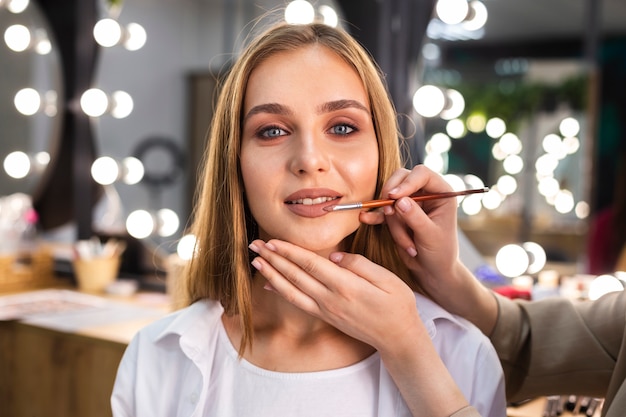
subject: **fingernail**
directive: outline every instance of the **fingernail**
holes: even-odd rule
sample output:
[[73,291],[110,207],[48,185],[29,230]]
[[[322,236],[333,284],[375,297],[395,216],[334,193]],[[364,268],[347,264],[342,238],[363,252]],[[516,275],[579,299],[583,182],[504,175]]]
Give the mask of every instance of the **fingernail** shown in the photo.
[[248,247],[249,247],[249,249],[256,253],[260,252],[259,251],[259,247],[254,243],[250,243]]
[[266,248],[272,251],[276,251],[276,245],[275,247],[272,243],[268,242],[265,245]]
[[410,247],[406,249],[406,251],[411,257],[415,257],[417,256],[417,252],[415,248],[414,247]]
[[395,194],[399,192],[399,189],[400,188],[396,187],[392,189],[387,193],[390,194]]
[[332,262],[339,263],[344,258],[344,254],[339,252],[335,252],[330,254],[329,258]]
[[390,216],[388,215],[393,215],[394,211],[392,206],[386,206],[384,207],[383,208],[383,212],[384,214]]
[[276,292],[276,289],[268,282],[266,282],[263,287],[264,289],[272,292]]
[[407,198],[402,198],[396,202],[396,205],[399,210],[404,213],[408,211],[410,208],[410,204]]
[[262,266],[260,262],[255,257],[255,259],[251,261],[252,266],[256,269],[260,271],[262,268]]

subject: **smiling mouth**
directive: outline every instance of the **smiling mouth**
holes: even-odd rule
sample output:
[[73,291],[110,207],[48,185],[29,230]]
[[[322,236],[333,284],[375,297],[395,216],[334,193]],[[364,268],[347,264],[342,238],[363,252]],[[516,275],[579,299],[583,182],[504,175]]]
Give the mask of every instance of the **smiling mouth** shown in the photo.
[[339,197],[319,197],[315,198],[306,198],[288,201],[284,202],[287,204],[313,205],[320,204],[332,201],[339,199]]

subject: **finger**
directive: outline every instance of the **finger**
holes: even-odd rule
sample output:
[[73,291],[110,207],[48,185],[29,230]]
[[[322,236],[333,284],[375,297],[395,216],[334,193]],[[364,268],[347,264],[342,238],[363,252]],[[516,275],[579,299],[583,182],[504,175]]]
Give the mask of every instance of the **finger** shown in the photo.
[[399,187],[406,177],[410,172],[410,170],[402,168],[393,172],[391,176],[386,180],[382,188],[381,193],[384,199],[389,196],[389,190],[395,189],[395,188]]
[[446,239],[450,229],[456,229],[456,201],[453,199],[448,199],[454,201],[439,202],[439,206],[435,208],[427,208],[416,203],[409,198],[401,198],[396,204],[397,208],[397,215],[387,221],[390,232],[396,241],[405,248],[408,248],[405,235],[410,232],[413,243],[418,246],[421,251],[427,251],[441,245],[440,239]]
[[363,211],[359,213],[359,222],[370,225],[375,225],[384,223],[386,220],[385,215],[382,211],[378,210],[371,211]]
[[390,273],[388,270],[373,262],[361,255],[342,252],[335,252],[330,255],[329,259],[336,264],[358,276],[380,289],[386,292],[386,283],[388,282],[387,278]]
[[306,293],[314,296],[322,291],[327,289],[327,285],[333,281],[329,278],[336,275],[336,266],[324,258],[310,251],[284,241],[276,240],[272,240],[266,243],[259,241],[252,242],[259,247],[256,252],[264,259],[271,264],[273,268],[294,285]]
[[267,281],[269,286],[269,289],[276,293],[295,306],[311,314],[315,314],[319,311],[319,307],[314,299],[300,289],[287,279],[279,272],[266,260],[259,256],[252,261],[252,264]]
[[397,209],[395,215],[387,217],[387,225],[390,233],[395,242],[411,259],[417,255],[417,251],[415,243],[415,235],[421,232],[427,234],[427,230],[431,225],[431,221],[418,204],[409,198],[403,197],[396,204]]
[[441,175],[436,173],[423,165],[417,165],[401,179],[403,180],[388,191],[389,197],[397,199],[401,197],[413,194],[420,190],[427,192],[443,192],[452,190],[450,186]]

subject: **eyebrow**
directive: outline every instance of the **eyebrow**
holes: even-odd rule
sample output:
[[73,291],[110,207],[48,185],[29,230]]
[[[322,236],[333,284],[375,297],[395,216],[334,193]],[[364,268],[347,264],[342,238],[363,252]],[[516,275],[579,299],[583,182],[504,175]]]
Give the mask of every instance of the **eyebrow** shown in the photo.
[[327,102],[321,105],[318,110],[319,113],[326,113],[348,108],[355,108],[364,111],[369,114],[370,110],[358,101],[350,99],[342,99],[339,100]]
[[292,112],[287,107],[277,103],[268,103],[255,106],[246,114],[244,118],[244,122],[251,117],[256,114],[263,113],[267,113],[279,115],[292,115]]
[[[348,108],[355,108],[364,111],[369,114],[370,110],[358,101],[350,99],[342,99],[324,103],[318,107],[318,114],[327,113]],[[266,113],[280,115],[292,115],[293,113],[289,108],[278,103],[266,103],[255,106],[247,112],[244,118],[244,122],[255,114]]]

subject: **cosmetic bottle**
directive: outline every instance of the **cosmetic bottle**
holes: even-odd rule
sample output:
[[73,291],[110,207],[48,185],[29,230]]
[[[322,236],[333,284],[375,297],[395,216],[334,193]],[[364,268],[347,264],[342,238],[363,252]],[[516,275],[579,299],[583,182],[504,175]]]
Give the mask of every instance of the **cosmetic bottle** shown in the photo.
[[544,270],[539,273],[537,281],[534,285],[532,289],[532,300],[539,300],[551,297],[555,297],[560,296],[559,275],[557,271],[553,270]]

